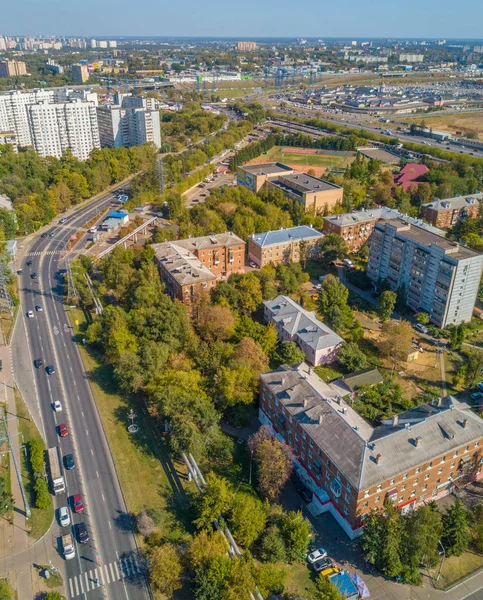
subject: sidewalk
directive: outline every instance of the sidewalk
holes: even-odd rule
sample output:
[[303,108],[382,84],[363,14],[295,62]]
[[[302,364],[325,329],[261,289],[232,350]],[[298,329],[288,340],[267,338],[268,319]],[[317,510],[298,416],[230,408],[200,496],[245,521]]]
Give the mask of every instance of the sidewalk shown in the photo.
[[[0,373],[0,388],[3,388],[3,401],[7,409],[7,423],[8,431],[13,447],[18,467],[20,470],[20,450],[21,440],[18,434],[18,426],[13,385],[13,370],[11,358],[10,347],[6,346],[0,332],[0,358],[3,364],[3,369]],[[15,507],[13,513],[13,534],[10,538],[10,547],[9,554],[17,554],[29,549],[29,538],[26,526],[26,517],[24,503],[15,467],[13,455],[9,454],[10,462],[11,486]],[[17,583],[16,588],[19,599],[32,598],[32,590],[30,572],[30,567],[26,565],[20,565],[16,570]]]

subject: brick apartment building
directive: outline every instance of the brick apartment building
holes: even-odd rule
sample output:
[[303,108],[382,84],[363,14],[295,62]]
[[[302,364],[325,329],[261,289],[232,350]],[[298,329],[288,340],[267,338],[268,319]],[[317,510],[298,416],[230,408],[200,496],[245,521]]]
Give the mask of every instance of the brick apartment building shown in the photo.
[[341,214],[324,217],[323,234],[336,234],[344,238],[349,252],[356,252],[367,242],[377,222],[382,219],[401,218],[411,223],[417,223],[426,229],[442,235],[444,232],[426,225],[416,219],[404,215],[395,209],[385,207],[380,208],[357,211],[345,214]]
[[390,500],[403,512],[413,510],[420,505],[448,494],[457,486],[461,486],[481,477],[483,430],[483,420],[472,412],[463,404],[448,396],[387,419],[378,427],[371,426],[341,398],[336,387],[321,380],[305,362],[295,366],[282,366],[276,371],[261,375],[260,408],[259,415],[262,423],[270,426],[280,440],[286,443],[294,461],[295,470],[314,495],[310,508],[315,515],[329,510],[352,540],[359,535],[366,516],[373,509],[382,509],[386,500]]
[[296,172],[288,166],[281,163],[266,163],[262,164],[246,165],[238,168],[237,179],[238,183],[257,193],[264,186],[279,189],[289,198],[303,204],[305,212],[320,214],[325,210],[329,210],[342,203],[343,195],[343,188],[332,183],[305,173]]
[[436,198],[430,203],[421,206],[420,215],[422,219],[439,228],[446,229],[452,228],[459,222],[466,218],[473,218],[477,217],[480,203],[483,199],[483,193],[479,192],[474,194],[463,196],[459,196],[442,200]]
[[230,232],[220,234],[154,244],[153,247],[161,278],[166,286],[166,290],[171,296],[180,300],[189,307],[195,296],[202,291],[208,291],[216,285],[217,280],[228,278],[231,274],[245,271],[245,243],[237,236]]
[[249,261],[254,263],[261,268],[268,264],[288,264],[294,262],[300,262],[301,258],[301,245],[305,244],[305,252],[308,258],[311,256],[317,243],[324,235],[317,231],[310,226],[299,226],[291,228],[284,228],[274,231],[270,231],[252,235],[248,241],[248,257]]

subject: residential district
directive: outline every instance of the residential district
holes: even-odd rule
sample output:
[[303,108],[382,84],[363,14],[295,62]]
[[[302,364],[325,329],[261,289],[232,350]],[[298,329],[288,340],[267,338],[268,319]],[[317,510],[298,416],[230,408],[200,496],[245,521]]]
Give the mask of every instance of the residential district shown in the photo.
[[0,483],[0,587],[4,598],[99,598],[300,599],[483,598],[483,137],[483,43],[446,40],[222,40],[4,35],[0,36],[0,376],[4,390]]

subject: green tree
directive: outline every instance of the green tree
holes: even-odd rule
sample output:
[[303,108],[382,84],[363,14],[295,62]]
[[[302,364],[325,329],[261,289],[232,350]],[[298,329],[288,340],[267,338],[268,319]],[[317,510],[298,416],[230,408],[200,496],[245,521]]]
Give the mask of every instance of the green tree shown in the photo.
[[443,528],[443,533],[442,542],[447,556],[461,556],[467,549],[471,539],[471,535],[468,524],[468,513],[459,499],[456,499],[454,503],[447,509],[442,518]]
[[483,551],[483,504],[480,503],[473,507],[470,520],[471,524],[471,530],[473,539],[472,543],[477,552],[482,553]]
[[301,561],[304,559],[306,550],[310,540],[311,530],[310,523],[303,516],[302,512],[289,511],[282,514],[280,521],[280,531],[285,543],[286,554],[289,561]]
[[344,342],[339,351],[337,356],[341,363],[346,367],[349,372],[354,372],[366,368],[368,363],[366,355],[360,349],[356,342]]
[[260,555],[262,559],[267,562],[286,562],[286,556],[285,543],[279,528],[275,525],[271,525],[266,531],[263,536],[260,545]]
[[348,297],[348,288],[332,275],[327,275],[324,280],[317,303],[318,310],[322,318],[332,327],[339,332],[352,326],[354,322],[353,314],[347,303]]
[[283,566],[277,566],[269,563],[267,564],[257,564],[253,569],[255,581],[259,590],[263,597],[269,597],[273,594],[281,594],[284,590],[284,583],[287,573]]
[[265,528],[266,520],[266,509],[261,501],[249,494],[243,493],[238,493],[235,497],[233,504],[229,521],[236,540],[244,547],[250,548],[255,541],[260,537]]
[[199,516],[195,522],[197,527],[207,529],[212,527],[213,521],[228,514],[232,506],[234,498],[234,494],[230,487],[229,481],[223,477],[219,477],[212,471],[206,476],[206,487],[204,493],[199,496],[198,509]]
[[402,545],[402,549],[405,564],[408,564],[416,570],[422,562],[428,566],[434,566],[439,559],[439,541],[442,535],[442,516],[438,509],[434,510],[431,507],[426,505],[407,515],[404,519],[404,531]]
[[291,365],[299,363],[305,361],[305,353],[298,346],[295,342],[285,340],[280,343],[276,354],[276,358],[283,364]]
[[[43,596],[43,600],[66,600],[65,597],[60,592],[56,591],[51,591],[49,592]],[[10,598],[13,598],[13,596],[10,597],[8,596],[4,599],[7,600]]]
[[314,600],[344,600],[344,597],[336,586],[325,576],[319,575],[316,580],[315,585],[315,591],[313,595]]
[[347,256],[348,251],[345,239],[336,233],[326,235],[318,242],[318,246],[317,250],[320,257],[325,261],[330,262],[343,259]]
[[[0,600],[14,600],[14,591],[13,589],[7,580],[8,579],[0,579]],[[61,600],[64,598],[61,596],[56,600]]]
[[149,556],[149,574],[150,580],[154,587],[170,599],[175,592],[182,587],[181,575],[182,571],[182,565],[175,546],[169,542],[152,549]]
[[465,339],[465,326],[463,323],[459,325],[455,325],[451,327],[450,346],[452,350],[461,350]]
[[225,556],[227,552],[227,544],[221,533],[217,530],[212,531],[202,530],[195,535],[190,544],[188,552],[190,563],[195,570],[204,565],[215,557]]
[[483,367],[483,351],[476,349],[472,349],[467,355],[467,359],[465,374],[465,384],[467,387],[471,387],[475,385],[481,378],[481,374]]
[[38,478],[35,482],[34,486],[35,496],[35,504],[36,508],[43,509],[48,508],[51,504],[51,499],[46,481],[42,478]]
[[401,517],[399,512],[390,501],[385,503],[385,514],[384,533],[381,557],[381,569],[384,574],[390,577],[395,577],[401,573],[402,569],[402,565],[400,556],[401,550],[402,529],[401,524]]
[[381,320],[383,322],[387,321],[390,317],[395,308],[397,296],[395,292],[389,291],[384,291],[379,298],[378,313]]
[[367,561],[374,565],[380,565],[381,563],[383,541],[385,524],[384,522],[384,518],[379,510],[374,509],[367,515],[361,537],[361,549]]
[[428,313],[424,312],[420,312],[415,315],[415,317],[419,324],[420,323],[424,325],[426,325],[428,322],[429,324],[429,317]]

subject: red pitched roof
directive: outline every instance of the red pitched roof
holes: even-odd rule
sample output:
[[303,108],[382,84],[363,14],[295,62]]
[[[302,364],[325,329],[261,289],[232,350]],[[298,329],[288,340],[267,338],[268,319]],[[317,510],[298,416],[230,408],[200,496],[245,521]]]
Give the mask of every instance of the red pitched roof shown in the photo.
[[418,164],[406,164],[401,170],[398,174],[394,175],[394,185],[402,185],[406,192],[409,186],[417,182],[416,180],[427,172],[428,168],[424,165]]

